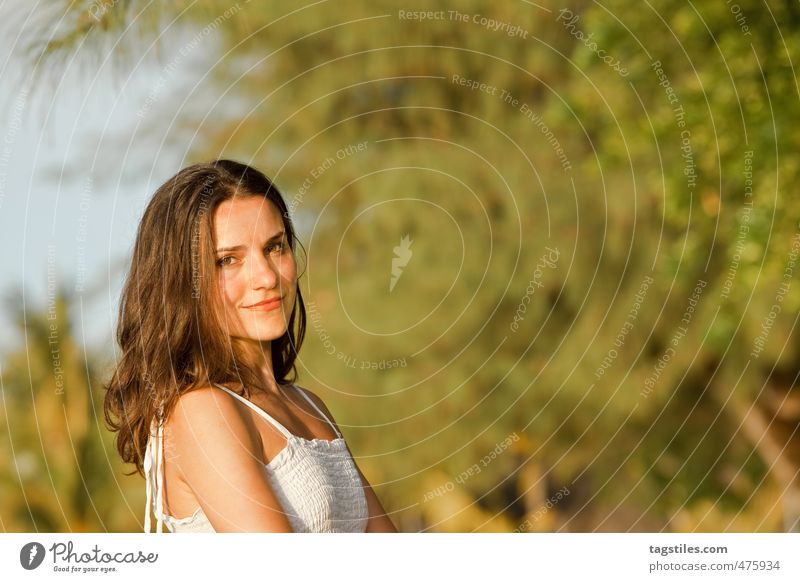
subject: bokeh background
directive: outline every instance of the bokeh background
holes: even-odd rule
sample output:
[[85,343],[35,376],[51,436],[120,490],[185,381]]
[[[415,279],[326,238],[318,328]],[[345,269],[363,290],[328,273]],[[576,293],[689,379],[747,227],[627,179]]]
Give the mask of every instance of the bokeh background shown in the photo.
[[800,5],[793,1],[575,0],[571,2],[265,2],[116,0],[28,2],[3,2],[0,50],[0,232],[3,238],[0,327],[0,529],[5,532],[140,531],[144,507],[144,481],[120,463],[102,417],[103,385],[117,356],[113,337],[119,293],[140,215],[155,188],[184,165],[225,156],[254,164],[275,180],[287,199],[309,257],[302,283],[311,318],[299,362],[299,382],[325,399],[362,468],[400,530],[433,532],[622,531],[798,531],[800,527],[800,336],[800,203],[798,198],[800,93]]

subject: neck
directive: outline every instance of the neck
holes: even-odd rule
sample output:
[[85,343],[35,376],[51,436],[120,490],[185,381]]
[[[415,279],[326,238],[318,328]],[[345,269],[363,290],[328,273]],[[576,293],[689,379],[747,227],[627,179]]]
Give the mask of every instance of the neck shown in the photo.
[[280,395],[277,382],[274,375],[272,363],[271,345],[271,341],[248,340],[240,340],[240,345],[244,360],[247,365],[257,372],[260,380],[260,385],[255,388],[259,391],[271,394]]

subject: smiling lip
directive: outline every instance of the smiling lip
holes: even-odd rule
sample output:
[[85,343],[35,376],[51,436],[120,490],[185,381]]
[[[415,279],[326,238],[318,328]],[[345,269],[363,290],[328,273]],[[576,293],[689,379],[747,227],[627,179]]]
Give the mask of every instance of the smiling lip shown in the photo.
[[263,301],[249,306],[245,306],[244,308],[255,311],[269,311],[278,308],[281,302],[281,298],[276,298]]

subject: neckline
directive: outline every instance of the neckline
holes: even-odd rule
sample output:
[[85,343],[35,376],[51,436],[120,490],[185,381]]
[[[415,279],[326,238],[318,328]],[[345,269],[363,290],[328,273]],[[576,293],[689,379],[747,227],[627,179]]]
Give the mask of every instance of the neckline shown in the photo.
[[290,433],[286,440],[286,445],[269,461],[264,464],[265,469],[276,470],[286,462],[282,459],[287,456],[294,441],[300,444],[304,444],[311,448],[324,448],[328,450],[335,447],[344,442],[344,437],[339,437],[332,439],[324,439],[318,438],[308,439],[304,437],[298,436]]
[[293,438],[312,443],[319,441],[323,441],[334,442],[338,440],[343,440],[343,436],[327,416],[296,384],[291,383],[281,386],[285,387],[289,386],[295,388],[300,395],[307,401],[328,424],[337,436],[335,439],[321,439],[317,437],[310,439],[298,436],[293,433],[280,422],[262,408],[247,398],[238,394],[229,388],[221,384],[214,384],[218,387],[227,392],[253,410],[259,415],[275,427],[286,439]]
[[[268,462],[263,464],[265,469],[274,471],[286,464],[284,458],[289,453],[292,442],[297,441],[299,445],[304,443],[312,447],[317,446],[321,446],[329,449],[338,446],[339,442],[344,442],[344,437],[338,437],[334,439],[325,439],[317,438],[309,439],[292,434],[290,434],[284,447]],[[162,517],[169,520],[174,524],[178,524],[182,525],[193,522],[201,513],[206,516],[199,505],[191,515],[183,518],[178,518],[166,513],[162,513]]]

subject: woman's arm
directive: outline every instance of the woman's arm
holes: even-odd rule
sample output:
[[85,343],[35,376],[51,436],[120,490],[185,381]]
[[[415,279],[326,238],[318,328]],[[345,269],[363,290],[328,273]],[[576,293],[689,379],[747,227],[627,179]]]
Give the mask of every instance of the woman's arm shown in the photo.
[[367,501],[369,512],[369,517],[366,532],[371,533],[386,532],[393,533],[397,533],[397,530],[382,506],[377,496],[358,466],[354,461],[355,466],[361,477]]
[[233,398],[219,389],[207,387],[194,390],[181,396],[167,424],[170,454],[166,460],[175,463],[181,476],[189,486],[216,532],[292,532],[291,526],[267,479],[261,447]]
[[[369,511],[369,517],[366,532],[370,533],[385,532],[398,533],[396,528],[384,509],[379,499],[354,459],[354,463],[362,481]],[[333,416],[321,398],[317,396],[309,390],[303,389],[325,413],[341,435],[341,431]],[[348,447],[348,452],[353,456]]]

